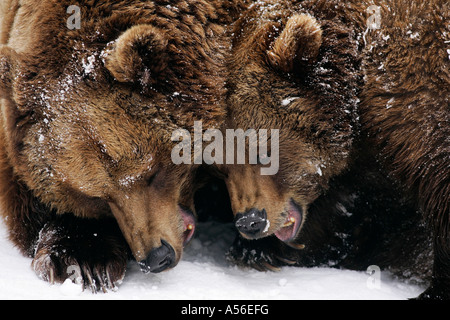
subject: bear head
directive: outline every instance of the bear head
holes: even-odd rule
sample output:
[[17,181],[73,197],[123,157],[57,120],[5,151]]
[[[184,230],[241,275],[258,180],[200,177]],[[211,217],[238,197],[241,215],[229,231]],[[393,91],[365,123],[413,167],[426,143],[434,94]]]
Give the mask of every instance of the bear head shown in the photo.
[[[21,40],[0,48],[0,92],[4,101],[1,122],[5,132],[8,157],[15,174],[40,201],[59,214],[70,213],[83,218],[114,216],[135,258],[145,271],[157,272],[175,266],[181,257],[183,247],[192,236],[195,226],[194,222],[191,177],[196,167],[188,165],[175,165],[171,160],[171,133],[178,128],[191,128],[194,120],[203,121],[204,127],[218,126],[224,114],[220,101],[224,80],[218,61],[221,57],[219,40],[224,28],[208,22],[212,6],[206,6],[204,11],[186,12],[177,7],[157,12],[153,4],[139,3],[110,12],[110,6],[99,6],[83,12],[83,28],[71,30],[61,26],[60,22],[66,20],[64,2],[40,12],[42,29],[32,34],[25,33],[15,37]],[[23,7],[23,11],[35,9]]]
[[299,7],[295,10],[288,8],[285,2],[268,1],[261,4],[256,4],[243,14],[235,25],[232,52],[228,62],[227,97],[228,116],[225,125],[225,129],[253,130],[261,135],[252,141],[259,146],[257,159],[250,162],[251,139],[248,139],[247,152],[249,156],[244,164],[227,163],[218,167],[223,174],[229,193],[236,226],[244,238],[253,239],[273,235],[288,243],[295,239],[306,218],[308,206],[327,189],[329,180],[346,168],[353,142],[357,119],[356,112],[358,82],[360,78],[358,72],[357,43],[351,30],[343,26],[337,17],[313,17],[310,12]]

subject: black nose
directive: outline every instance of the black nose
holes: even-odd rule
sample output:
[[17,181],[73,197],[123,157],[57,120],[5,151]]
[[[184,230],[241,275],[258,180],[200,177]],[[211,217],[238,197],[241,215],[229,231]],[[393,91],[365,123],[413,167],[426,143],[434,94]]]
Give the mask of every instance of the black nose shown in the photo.
[[257,238],[263,233],[266,228],[267,224],[267,214],[265,208],[260,211],[254,208],[253,208],[244,213],[238,213],[235,218],[235,225],[239,231],[247,237],[253,239]]
[[164,240],[161,240],[162,245],[160,247],[152,249],[145,260],[139,262],[142,271],[145,272],[159,273],[173,266],[175,262],[175,252],[172,246]]

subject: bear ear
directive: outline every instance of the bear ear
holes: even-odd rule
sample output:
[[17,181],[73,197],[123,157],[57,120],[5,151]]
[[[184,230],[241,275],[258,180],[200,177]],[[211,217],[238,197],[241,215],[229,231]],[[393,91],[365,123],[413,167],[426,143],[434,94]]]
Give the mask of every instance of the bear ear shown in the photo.
[[166,51],[168,43],[168,40],[164,31],[149,25],[139,25],[132,27],[123,33],[105,52],[105,66],[118,81],[132,83],[137,82],[143,84],[151,84],[155,82],[159,74],[161,74],[167,66],[169,56]]
[[18,61],[17,55],[15,51],[9,47],[5,46],[0,46],[0,95],[8,95],[12,88],[12,80],[14,76],[14,71],[17,67]]
[[311,64],[316,61],[322,41],[322,30],[315,18],[307,14],[296,14],[289,19],[280,35],[274,41],[271,49],[267,51],[267,58],[270,65],[275,68],[283,72],[289,73],[299,66]]

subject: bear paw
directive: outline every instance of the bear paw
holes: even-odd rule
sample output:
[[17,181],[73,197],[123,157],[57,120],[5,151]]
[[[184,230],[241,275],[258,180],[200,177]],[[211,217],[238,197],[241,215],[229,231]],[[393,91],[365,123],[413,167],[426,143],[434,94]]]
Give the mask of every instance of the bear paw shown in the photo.
[[63,283],[66,279],[70,279],[74,283],[82,285],[83,289],[88,288],[93,292],[101,290],[105,292],[116,289],[116,285],[124,278],[128,257],[127,246],[121,238],[112,234],[105,234],[100,231],[96,233],[78,231],[87,229],[81,228],[76,228],[78,232],[74,233],[70,230],[61,225],[54,223],[49,223],[41,231],[36,246],[34,258],[32,262],[32,267],[36,274],[42,279],[51,283]]
[[249,267],[261,271],[279,271],[281,266],[293,265],[297,264],[296,259],[289,258],[290,254],[286,254],[286,247],[281,251],[278,247],[280,244],[278,239],[274,239],[270,237],[256,240],[246,240],[239,236],[238,235],[227,253],[227,260],[241,267]]

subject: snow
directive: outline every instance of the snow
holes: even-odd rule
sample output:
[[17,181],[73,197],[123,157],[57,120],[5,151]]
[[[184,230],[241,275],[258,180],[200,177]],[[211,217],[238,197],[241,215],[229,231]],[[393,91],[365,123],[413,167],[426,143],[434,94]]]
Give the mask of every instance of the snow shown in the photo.
[[157,300],[245,300],[338,299],[397,300],[411,298],[420,294],[424,288],[416,285],[406,283],[393,278],[390,274],[383,272],[370,275],[364,272],[326,268],[310,268],[284,267],[278,272],[259,272],[255,270],[241,269],[227,262],[225,254],[234,237],[233,225],[214,222],[200,223],[195,237],[186,249],[181,261],[174,269],[158,274],[143,274],[136,263],[130,261],[124,280],[114,292],[92,294],[89,290],[82,291],[79,285],[67,281],[63,284],[52,285],[39,279],[30,268],[31,259],[23,256],[17,250],[7,239],[7,232],[4,223],[0,220],[0,300],[8,299],[107,300],[139,299]]
[[316,172],[319,176],[323,176],[321,175],[323,174],[321,169],[320,166],[321,165],[316,165]]
[[300,98],[298,97],[290,97],[283,99],[281,103],[283,107],[284,106],[287,106],[292,102]]
[[391,98],[387,103],[386,105],[386,109],[390,109],[393,105],[393,103],[395,100],[395,98]]
[[89,74],[94,70],[96,57],[93,55],[92,55],[87,58],[87,61],[83,59],[82,63],[85,74]]

